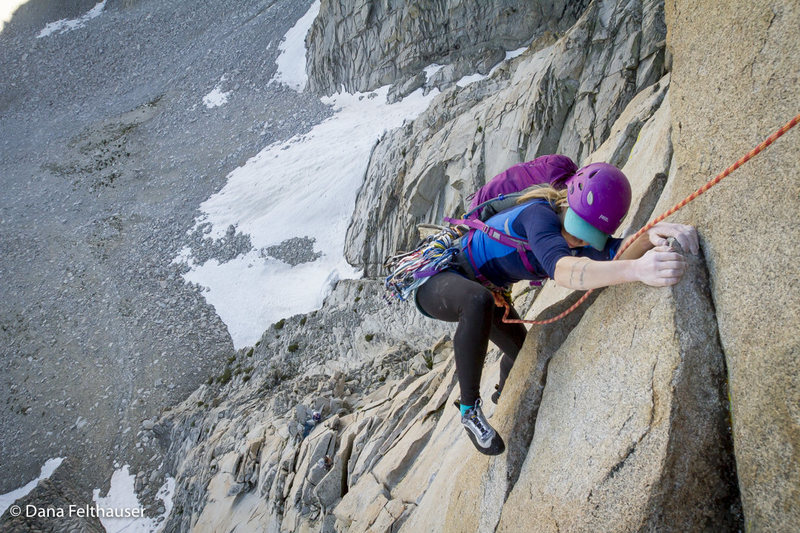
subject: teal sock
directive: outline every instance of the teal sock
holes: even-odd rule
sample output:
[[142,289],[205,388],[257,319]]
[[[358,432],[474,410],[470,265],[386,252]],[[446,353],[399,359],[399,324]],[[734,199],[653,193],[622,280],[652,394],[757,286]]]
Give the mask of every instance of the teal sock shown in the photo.
[[461,415],[464,416],[466,412],[474,407],[474,405],[468,405],[460,404],[460,407]]

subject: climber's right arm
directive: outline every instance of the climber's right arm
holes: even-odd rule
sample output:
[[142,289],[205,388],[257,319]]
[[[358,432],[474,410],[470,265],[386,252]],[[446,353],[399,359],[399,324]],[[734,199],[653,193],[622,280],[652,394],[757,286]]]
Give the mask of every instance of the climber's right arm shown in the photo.
[[576,290],[585,290],[635,281],[640,281],[651,286],[667,286],[676,284],[685,271],[686,262],[682,255],[674,251],[668,246],[656,246],[637,259],[610,261],[597,261],[583,257],[565,256],[557,261],[553,280],[559,285]]

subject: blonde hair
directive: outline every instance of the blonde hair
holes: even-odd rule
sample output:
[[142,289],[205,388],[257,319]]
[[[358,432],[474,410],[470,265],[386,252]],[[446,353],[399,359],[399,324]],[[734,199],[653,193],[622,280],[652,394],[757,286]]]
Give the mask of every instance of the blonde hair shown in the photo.
[[518,205],[534,199],[544,199],[551,203],[556,208],[563,208],[568,207],[567,197],[568,193],[567,189],[557,190],[548,184],[534,187],[528,192],[527,192],[517,200]]

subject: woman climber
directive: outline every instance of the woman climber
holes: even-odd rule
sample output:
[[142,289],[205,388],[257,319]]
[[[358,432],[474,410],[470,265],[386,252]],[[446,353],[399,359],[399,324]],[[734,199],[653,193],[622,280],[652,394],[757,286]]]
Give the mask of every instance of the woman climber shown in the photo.
[[[489,218],[486,225],[525,241],[531,250],[521,251],[492,239],[483,231],[473,231],[470,239],[462,239],[461,249],[450,267],[434,275],[416,290],[415,301],[420,311],[431,318],[458,323],[454,338],[455,361],[460,391],[461,422],[478,451],[488,455],[501,454],[505,448],[504,442],[483,415],[479,390],[482,370],[490,339],[503,353],[500,369],[500,380],[492,399],[496,404],[509,373],[526,337],[527,330],[522,324],[502,322],[504,308],[496,306],[493,291],[503,290],[518,280],[552,279],[561,286],[581,290],[639,281],[651,286],[668,286],[677,283],[686,268],[685,258],[667,245],[667,238],[674,237],[684,249],[698,254],[698,238],[693,226],[661,222],[631,243],[618,260],[611,262],[623,240],[610,237],[619,227],[630,206],[631,190],[628,180],[620,170],[606,163],[593,163],[581,169],[566,181],[566,188],[561,191],[546,185],[536,188],[522,196],[515,206]],[[518,319],[519,315],[511,308],[510,318]]]

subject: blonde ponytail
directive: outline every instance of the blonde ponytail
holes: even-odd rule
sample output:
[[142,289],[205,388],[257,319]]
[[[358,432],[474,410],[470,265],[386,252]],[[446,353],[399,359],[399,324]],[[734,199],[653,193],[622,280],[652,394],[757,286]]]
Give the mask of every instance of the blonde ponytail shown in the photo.
[[549,185],[542,185],[533,188],[518,199],[516,203],[521,204],[534,199],[545,199],[557,208],[568,207],[567,198],[568,193],[567,189],[558,190]]

